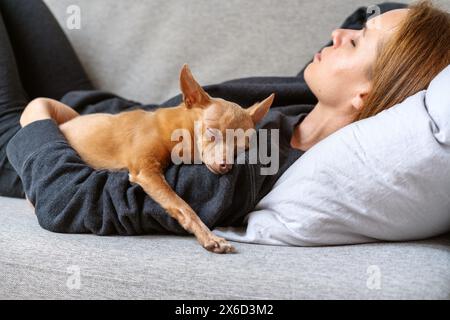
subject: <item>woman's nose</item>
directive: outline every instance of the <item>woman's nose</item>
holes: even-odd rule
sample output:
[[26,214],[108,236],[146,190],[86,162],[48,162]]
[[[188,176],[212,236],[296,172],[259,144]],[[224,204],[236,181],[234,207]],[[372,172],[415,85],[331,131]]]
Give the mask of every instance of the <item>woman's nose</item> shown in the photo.
[[332,34],[333,48],[337,48],[347,41],[351,40],[357,32],[356,30],[344,29],[337,29],[332,32]]
[[341,45],[342,41],[343,33],[343,29],[337,29],[332,32],[332,34],[333,48],[337,48]]

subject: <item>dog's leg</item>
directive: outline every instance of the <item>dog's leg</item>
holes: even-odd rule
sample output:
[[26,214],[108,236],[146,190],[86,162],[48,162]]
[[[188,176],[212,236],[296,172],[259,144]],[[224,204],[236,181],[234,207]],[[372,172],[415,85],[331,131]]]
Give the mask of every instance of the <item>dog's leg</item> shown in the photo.
[[218,237],[212,233],[209,229],[201,220],[191,207],[181,198],[174,192],[165,179],[164,175],[158,172],[153,172],[143,170],[135,176],[130,173],[130,181],[138,184],[157,202],[168,212],[170,216],[177,220],[185,230],[195,235],[200,244],[209,251],[217,253],[226,253],[235,252],[235,250],[225,239]]

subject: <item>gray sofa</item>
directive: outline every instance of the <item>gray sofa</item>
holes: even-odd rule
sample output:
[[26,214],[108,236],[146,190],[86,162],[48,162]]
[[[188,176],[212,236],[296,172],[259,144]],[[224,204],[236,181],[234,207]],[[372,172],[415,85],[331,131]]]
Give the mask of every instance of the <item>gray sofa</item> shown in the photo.
[[[450,234],[427,240],[401,243],[382,243],[326,247],[282,247],[235,243],[240,253],[232,255],[214,255],[202,249],[193,237],[166,236],[106,237],[50,233],[40,228],[32,210],[24,200],[0,197],[0,299],[293,299],[450,299]],[[294,76],[320,47],[329,41],[331,31],[358,7],[373,4],[362,0],[335,1],[331,0],[300,0],[281,3],[275,0],[241,1],[197,0],[183,1],[131,0],[46,0],[71,40],[89,74],[98,87],[118,93],[132,100],[159,103],[178,93],[178,73],[183,63],[187,62],[202,85],[248,76]],[[67,26],[67,7],[76,4],[81,10],[81,30],[70,30]],[[435,1],[450,11],[450,4],[447,0]]]

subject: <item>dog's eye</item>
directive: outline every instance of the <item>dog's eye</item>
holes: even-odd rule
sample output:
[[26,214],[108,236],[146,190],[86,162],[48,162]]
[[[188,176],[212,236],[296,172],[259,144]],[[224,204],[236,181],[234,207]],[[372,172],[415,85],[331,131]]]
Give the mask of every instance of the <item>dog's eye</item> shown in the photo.
[[207,130],[209,134],[210,137],[210,141],[214,142],[216,138],[215,137],[214,130],[211,128],[207,128]]

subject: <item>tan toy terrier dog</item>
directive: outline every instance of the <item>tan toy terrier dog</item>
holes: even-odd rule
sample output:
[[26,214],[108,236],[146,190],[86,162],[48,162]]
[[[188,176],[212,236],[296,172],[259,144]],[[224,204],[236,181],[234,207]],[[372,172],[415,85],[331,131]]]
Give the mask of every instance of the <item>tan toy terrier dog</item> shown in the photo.
[[[214,174],[226,174],[233,167],[224,160],[230,144],[225,141],[205,138],[205,133],[198,139],[194,138],[194,122],[200,121],[203,132],[214,129],[220,131],[224,137],[226,129],[252,129],[265,116],[273,102],[274,93],[263,101],[245,109],[234,103],[218,98],[211,98],[195,80],[185,63],[180,73],[180,85],[184,101],[176,107],[160,108],[154,111],[145,111],[141,109],[123,112],[115,115],[103,113],[76,116],[71,120],[61,124],[59,128],[70,144],[87,164],[95,169],[128,170],[130,182],[139,184],[148,195],[157,202],[187,231],[195,235],[200,244],[208,250],[217,253],[228,253],[236,251],[226,240],[213,234],[188,204],[174,192],[165,179],[164,170],[171,161],[172,150],[178,142],[171,140],[172,133],[178,129],[186,129],[192,134],[191,148],[188,152],[194,154],[195,147],[202,149],[201,160]],[[215,146],[219,143],[223,143],[224,157],[216,160]],[[236,142],[245,150],[248,146],[245,140]]]

